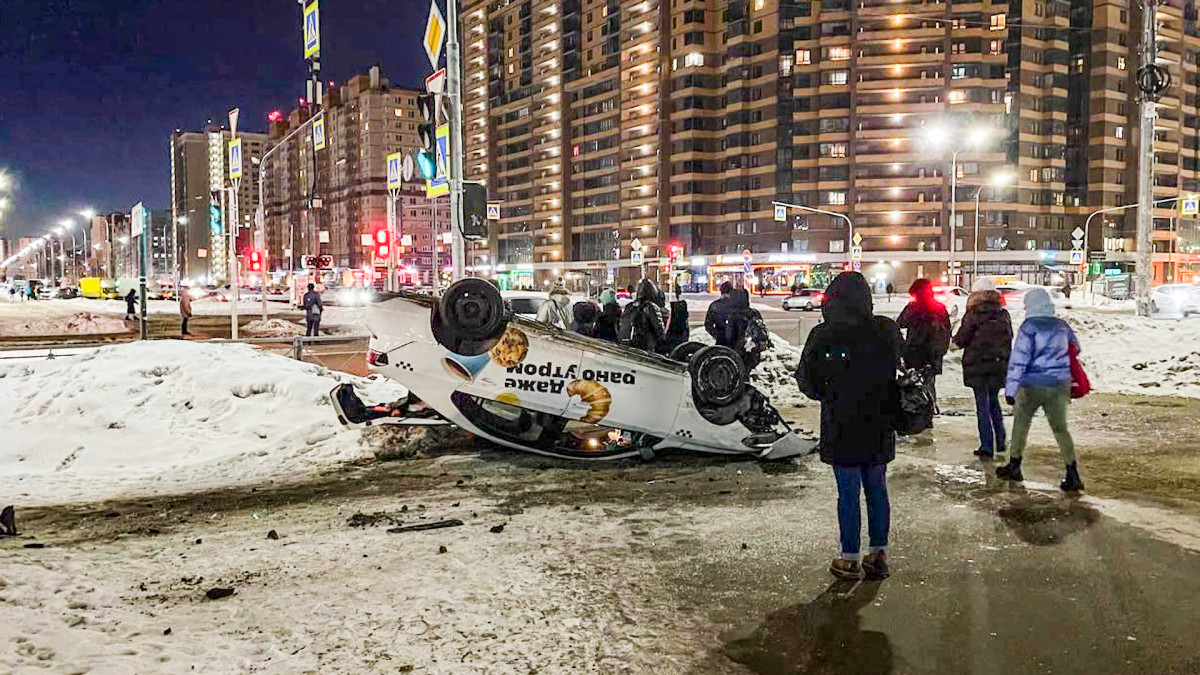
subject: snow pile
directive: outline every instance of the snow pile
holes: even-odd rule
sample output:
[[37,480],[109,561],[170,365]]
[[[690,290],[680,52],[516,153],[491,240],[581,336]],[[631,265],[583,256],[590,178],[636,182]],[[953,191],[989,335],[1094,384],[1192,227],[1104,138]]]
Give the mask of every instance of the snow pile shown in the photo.
[[225,345],[175,341],[155,341],[109,346],[79,356],[0,368],[0,485],[0,496],[26,504],[92,500],[141,492],[166,492],[273,479],[291,479],[316,469],[371,456],[373,450],[362,441],[360,432],[341,427],[326,395],[339,382],[352,381],[370,400],[394,400],[405,394],[402,388],[387,381],[358,378],[240,345]]
[[0,320],[0,337],[23,337],[51,335],[86,335],[124,333],[132,330],[121,318],[97,314],[93,312],[79,312],[67,315],[25,319],[6,317]]
[[[792,346],[780,336],[771,332],[772,348],[763,353],[760,363],[751,373],[751,383],[775,405],[801,405],[810,400],[800,392],[795,379],[795,374],[798,367],[802,350]],[[709,345],[714,344],[714,340],[702,326],[692,330],[689,336],[690,341],[699,342]]]
[[282,319],[275,318],[266,320],[259,319],[251,322],[239,329],[246,335],[252,337],[292,337],[298,335],[303,335],[306,331],[305,327]]
[[1080,359],[1095,389],[1099,391],[1121,393],[1171,395],[1200,398],[1200,320],[1169,321],[1076,310],[1062,314],[1075,331],[1081,344]]

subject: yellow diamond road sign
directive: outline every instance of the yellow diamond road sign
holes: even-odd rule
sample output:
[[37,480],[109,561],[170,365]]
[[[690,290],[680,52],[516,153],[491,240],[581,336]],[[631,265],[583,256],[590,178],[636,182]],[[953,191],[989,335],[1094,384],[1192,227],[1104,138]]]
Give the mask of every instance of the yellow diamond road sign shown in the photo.
[[440,60],[441,52],[446,33],[446,26],[445,21],[437,5],[436,0],[431,0],[430,12],[423,39],[423,45],[428,56],[432,67],[436,70]]

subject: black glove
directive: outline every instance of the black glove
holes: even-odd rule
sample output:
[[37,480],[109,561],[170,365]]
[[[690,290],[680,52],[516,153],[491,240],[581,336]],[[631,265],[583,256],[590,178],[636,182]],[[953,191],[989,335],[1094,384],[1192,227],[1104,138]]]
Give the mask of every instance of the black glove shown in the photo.
[[1005,399],[1007,403],[1011,406],[1015,405],[1015,398],[1011,396],[1006,396]]

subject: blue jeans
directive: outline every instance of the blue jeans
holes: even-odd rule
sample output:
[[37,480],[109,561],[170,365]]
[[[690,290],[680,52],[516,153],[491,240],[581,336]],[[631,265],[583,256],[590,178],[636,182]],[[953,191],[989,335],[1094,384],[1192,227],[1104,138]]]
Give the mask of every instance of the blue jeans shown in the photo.
[[849,560],[860,559],[861,517],[860,492],[865,494],[867,506],[869,545],[871,552],[887,549],[890,526],[890,506],[886,482],[886,464],[848,466],[834,465],[833,470],[838,490],[838,513],[842,558]]
[[998,391],[976,388],[974,390],[977,420],[980,440],[980,449],[989,454],[1004,448],[1006,441],[1005,427],[998,397]]

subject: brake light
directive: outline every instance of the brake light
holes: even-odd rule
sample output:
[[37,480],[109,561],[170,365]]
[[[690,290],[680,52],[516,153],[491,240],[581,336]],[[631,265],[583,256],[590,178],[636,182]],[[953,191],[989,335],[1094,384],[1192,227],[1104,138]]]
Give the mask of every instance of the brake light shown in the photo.
[[369,365],[388,365],[388,359],[385,353],[384,353],[369,349],[367,353],[367,361]]
[[816,297],[819,302],[823,302],[824,301],[826,296],[825,293],[818,293]]

